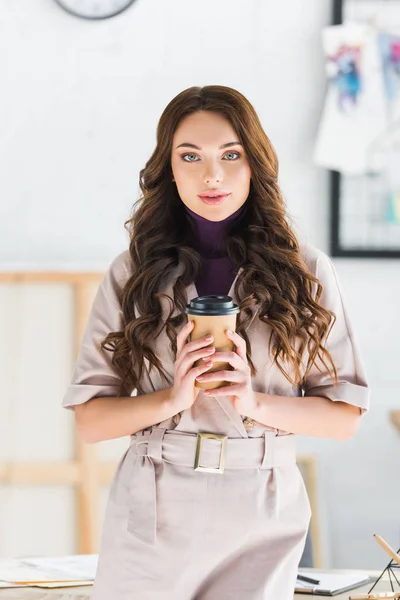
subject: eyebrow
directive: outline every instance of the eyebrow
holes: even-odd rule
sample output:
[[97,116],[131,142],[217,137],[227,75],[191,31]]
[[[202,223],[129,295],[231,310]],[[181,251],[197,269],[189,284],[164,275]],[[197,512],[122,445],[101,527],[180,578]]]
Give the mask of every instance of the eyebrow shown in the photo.
[[[242,144],[241,143],[237,141],[232,141],[234,142],[229,142],[219,147],[219,149],[223,149],[231,146],[238,145],[242,146]],[[186,143],[186,142],[177,146],[176,149],[184,146],[187,147],[194,148],[200,150],[201,150],[201,147],[191,143]]]

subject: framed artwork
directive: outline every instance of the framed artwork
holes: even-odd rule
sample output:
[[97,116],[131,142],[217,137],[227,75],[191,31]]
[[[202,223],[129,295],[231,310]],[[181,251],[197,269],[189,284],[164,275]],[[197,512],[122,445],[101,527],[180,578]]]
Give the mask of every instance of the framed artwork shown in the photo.
[[[350,144],[340,143],[340,136],[336,144],[337,164],[345,160],[354,167],[354,172],[347,168],[347,163],[343,163],[344,168],[329,168],[330,175],[330,251],[333,257],[366,258],[400,258],[400,0],[333,0],[333,25],[350,25],[346,32],[352,42],[337,44],[334,54],[335,64],[331,64],[338,89],[339,96],[346,86],[348,104],[356,105],[356,95],[358,91],[364,92],[364,115],[355,114],[350,126],[355,135],[346,134]],[[358,27],[365,27],[367,32],[374,35],[374,58],[369,57],[372,66],[367,74],[359,66],[357,53],[361,46]],[[357,134],[364,141],[365,149],[362,166],[357,168],[354,159],[357,147],[353,139]],[[365,102],[369,90],[375,90]],[[327,72],[329,77],[329,63],[333,60],[327,60]],[[370,112],[371,120],[366,113],[367,108]],[[381,96],[376,95],[379,87]]]

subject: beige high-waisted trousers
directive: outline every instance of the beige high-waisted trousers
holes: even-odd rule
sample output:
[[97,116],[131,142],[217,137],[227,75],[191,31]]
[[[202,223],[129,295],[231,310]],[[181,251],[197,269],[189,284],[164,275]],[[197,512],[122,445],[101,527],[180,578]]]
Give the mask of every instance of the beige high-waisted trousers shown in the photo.
[[[277,436],[274,431],[265,431],[262,437],[221,439],[156,427],[131,437],[132,443],[120,462],[112,483],[105,518],[98,568],[91,600],[292,600],[298,564],[303,551],[310,518],[310,506],[303,480],[295,460],[295,435]],[[215,469],[210,472],[200,467]],[[200,451],[196,460],[196,449]]]

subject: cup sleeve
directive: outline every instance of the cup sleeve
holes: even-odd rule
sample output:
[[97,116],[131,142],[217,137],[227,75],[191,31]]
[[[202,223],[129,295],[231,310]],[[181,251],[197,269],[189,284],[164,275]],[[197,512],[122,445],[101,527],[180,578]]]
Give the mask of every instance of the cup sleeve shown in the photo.
[[370,391],[367,383],[367,379],[359,348],[349,317],[345,304],[343,294],[339,284],[335,268],[329,257],[321,251],[316,262],[316,276],[322,285],[323,290],[319,303],[324,307],[333,311],[337,317],[324,346],[329,352],[336,367],[338,378],[338,385],[334,386],[329,374],[320,362],[321,373],[314,364],[308,374],[302,386],[304,396],[322,396],[334,401],[341,401],[359,407],[362,414],[368,411],[370,402]]
[[[93,398],[103,396],[117,396],[121,383],[121,379],[111,362],[112,353],[101,349],[100,345],[108,333],[115,331],[121,331],[123,327],[123,319],[119,293],[128,277],[125,261],[120,254],[111,264],[100,283],[94,299],[83,336],[82,343],[74,367],[70,383],[62,400],[62,407],[72,409],[77,405],[82,404]],[[133,390],[125,389],[122,395],[131,395]]]

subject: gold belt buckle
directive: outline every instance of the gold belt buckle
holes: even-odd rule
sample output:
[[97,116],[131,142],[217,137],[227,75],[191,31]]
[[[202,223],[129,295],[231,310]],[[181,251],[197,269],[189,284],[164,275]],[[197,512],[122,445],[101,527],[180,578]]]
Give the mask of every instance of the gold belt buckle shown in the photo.
[[[195,459],[194,470],[212,473],[224,473],[225,459],[226,443],[227,435],[221,435],[209,433],[197,433],[197,439],[196,454]],[[208,467],[200,465],[201,459],[201,450],[203,437],[204,438],[221,440],[221,449],[218,467]]]

